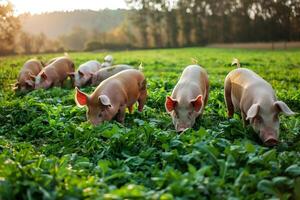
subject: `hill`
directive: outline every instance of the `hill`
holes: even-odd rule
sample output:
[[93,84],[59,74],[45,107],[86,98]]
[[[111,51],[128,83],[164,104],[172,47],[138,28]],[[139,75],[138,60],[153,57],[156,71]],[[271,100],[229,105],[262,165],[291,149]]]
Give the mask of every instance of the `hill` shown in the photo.
[[45,33],[47,37],[51,38],[55,38],[60,35],[68,33],[75,27],[80,27],[89,30],[96,30],[101,32],[105,32],[111,30],[119,25],[123,22],[127,15],[130,11],[122,9],[114,10],[106,9],[104,10],[95,11],[89,10],[77,10],[69,12],[55,12],[39,14],[32,15],[28,14],[24,14],[20,15],[21,24],[24,31],[32,34],[37,34],[41,32]]

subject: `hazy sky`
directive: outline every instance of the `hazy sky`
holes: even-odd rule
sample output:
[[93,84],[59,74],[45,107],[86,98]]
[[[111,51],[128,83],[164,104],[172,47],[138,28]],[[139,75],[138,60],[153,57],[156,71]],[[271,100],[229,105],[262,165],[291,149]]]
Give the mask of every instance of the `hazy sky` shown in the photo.
[[25,12],[29,12],[33,14],[44,12],[73,10],[78,9],[89,9],[96,10],[108,8],[114,9],[121,8],[126,8],[126,3],[122,0],[11,0],[11,1],[14,6],[15,11],[18,15]]

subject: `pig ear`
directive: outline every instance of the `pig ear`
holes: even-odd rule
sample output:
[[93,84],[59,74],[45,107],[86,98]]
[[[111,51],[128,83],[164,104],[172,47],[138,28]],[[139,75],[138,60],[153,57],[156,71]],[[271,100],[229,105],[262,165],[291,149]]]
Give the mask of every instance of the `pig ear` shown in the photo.
[[193,106],[195,111],[198,112],[199,112],[203,104],[202,97],[202,95],[200,95],[195,98],[197,99],[192,100],[191,103]]
[[110,97],[108,97],[105,95],[101,95],[98,97],[100,104],[101,104],[105,106],[111,107],[111,102],[109,98]]
[[73,72],[71,72],[67,74],[71,77],[74,77],[75,75],[75,73]]
[[247,114],[246,120],[252,119],[252,118],[256,117],[259,111],[260,106],[258,105],[260,104],[253,104],[249,109],[247,113]]
[[45,81],[47,78],[47,74],[46,76],[45,72],[42,72],[41,76]]
[[33,81],[31,80],[26,80],[25,83],[29,86],[33,87],[34,85]]
[[84,76],[84,73],[79,70],[78,69],[78,73],[80,77]]
[[276,101],[274,104],[274,106],[275,106],[284,114],[288,116],[294,115],[295,114],[284,102],[280,101]]
[[12,84],[13,87],[11,88],[15,91],[18,90],[19,84],[20,86],[19,82],[14,83],[16,84]]
[[176,105],[177,105],[177,101],[176,100],[171,98],[172,97],[167,96],[169,97],[166,97],[165,106],[167,112],[170,112],[174,110]]
[[92,72],[88,73],[88,75],[92,78],[94,74],[95,73]]
[[31,79],[31,80],[35,81],[36,76],[31,73],[29,73],[29,75]]
[[83,92],[81,92],[76,86],[75,90],[76,88],[75,99],[76,105],[79,107],[85,107],[83,106],[87,105],[88,95]]

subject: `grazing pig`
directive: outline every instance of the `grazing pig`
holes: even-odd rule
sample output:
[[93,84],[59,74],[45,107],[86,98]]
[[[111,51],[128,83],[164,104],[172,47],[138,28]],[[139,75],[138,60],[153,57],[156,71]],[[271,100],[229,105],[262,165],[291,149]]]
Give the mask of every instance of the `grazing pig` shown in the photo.
[[203,68],[198,65],[191,65],[185,68],[178,82],[173,90],[172,95],[167,97],[165,103],[165,107],[167,112],[171,115],[173,123],[175,127],[176,131],[181,132],[193,126],[197,117],[203,114],[204,108],[208,100],[209,88],[209,83],[208,76],[206,72]]
[[75,86],[79,88],[87,85],[91,83],[92,79],[92,75],[98,71],[101,67],[101,65],[98,61],[94,60],[90,61],[89,61],[79,66],[77,72],[73,72],[69,74],[72,78],[74,81]]
[[273,146],[278,143],[279,131],[279,113],[282,112],[287,115],[292,115],[294,114],[286,104],[282,101],[278,101],[273,90],[272,86],[258,75],[252,71],[248,69],[244,68],[239,68],[230,72],[227,76],[225,80],[224,87],[225,91],[224,92],[225,101],[227,106],[228,113],[228,117],[232,117],[235,111],[240,111],[245,126],[249,121],[254,130],[258,133],[260,138],[266,146]]
[[103,69],[101,69],[97,72],[92,75],[92,86],[98,86],[101,82],[110,77],[124,70],[132,69],[134,68],[128,65],[114,65],[116,66],[107,67]]
[[62,86],[65,79],[68,77],[69,73],[70,73],[74,72],[75,66],[73,62],[70,58],[66,57],[59,57],[50,64],[45,67],[35,78],[35,89],[37,89],[42,88],[47,89],[53,86]]
[[43,68],[43,67],[42,63],[38,60],[34,59],[30,59],[24,64],[19,74],[17,82],[15,85],[14,90],[17,91],[23,92],[27,92],[34,89],[34,77],[39,74],[39,73]]
[[101,66],[103,67],[101,68],[109,67],[113,65],[113,57],[111,55],[107,55],[106,57],[105,55],[104,61]]
[[100,124],[104,121],[108,121],[116,116],[117,121],[123,123],[125,118],[125,111],[127,107],[130,113],[132,112],[133,106],[137,100],[139,104],[137,109],[141,112],[144,106],[146,99],[147,95],[146,84],[146,80],[142,72],[134,69],[130,69],[119,73],[107,79],[100,84],[90,96],[82,92],[76,87],[75,102],[80,107],[87,106],[87,119],[94,125]]

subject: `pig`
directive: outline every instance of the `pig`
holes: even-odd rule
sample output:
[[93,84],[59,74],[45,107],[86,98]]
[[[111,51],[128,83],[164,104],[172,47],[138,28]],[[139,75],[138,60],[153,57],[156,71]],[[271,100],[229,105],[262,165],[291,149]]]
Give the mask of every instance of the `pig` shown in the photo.
[[98,86],[101,82],[110,77],[124,70],[133,69],[133,67],[128,65],[120,64],[121,65],[110,66],[112,67],[107,67],[103,69],[101,69],[97,72],[92,75],[92,86]]
[[34,77],[43,69],[43,65],[41,62],[41,61],[34,59],[30,59],[24,64],[19,74],[17,82],[15,85],[14,90],[17,91],[24,92],[28,92],[34,89]]
[[125,117],[125,111],[127,107],[130,113],[133,111],[133,106],[137,100],[139,102],[138,111],[142,111],[147,97],[146,80],[142,72],[138,70],[134,69],[130,69],[121,72],[107,79],[100,84],[94,91],[90,96],[81,91],[76,87],[75,100],[78,107],[82,107],[87,106],[87,111],[86,115],[89,122],[95,126],[100,124],[106,121],[111,121],[116,115],[116,120],[121,123],[124,123]]
[[78,87],[79,88],[90,84],[92,80],[92,75],[98,71],[100,68],[101,70],[101,65],[98,61],[94,60],[91,60],[79,66],[77,72],[72,72],[68,74],[74,79],[75,88],[76,87]]
[[45,67],[35,78],[35,89],[39,89],[42,88],[47,89],[53,86],[62,86],[65,79],[68,77],[69,73],[70,73],[74,72],[75,66],[73,62],[70,58],[66,57],[59,57],[50,64]]
[[166,97],[165,106],[166,110],[171,116],[174,125],[177,132],[182,132],[189,128],[192,128],[195,122],[196,118],[202,115],[208,100],[209,90],[209,83],[208,76],[206,70],[198,65],[188,65],[184,70],[178,82],[172,92],[172,95]]
[[113,57],[111,55],[107,55],[106,57],[105,55],[104,62],[101,64],[102,68],[109,67],[113,65]]
[[224,84],[224,96],[227,108],[229,118],[231,118],[235,111],[240,111],[245,126],[249,124],[249,122],[262,141],[267,146],[274,146],[278,144],[279,130],[279,112],[289,116],[296,114],[283,102],[277,100],[275,93],[271,85],[257,74],[250,70],[245,68],[238,68],[233,70],[226,76]]

